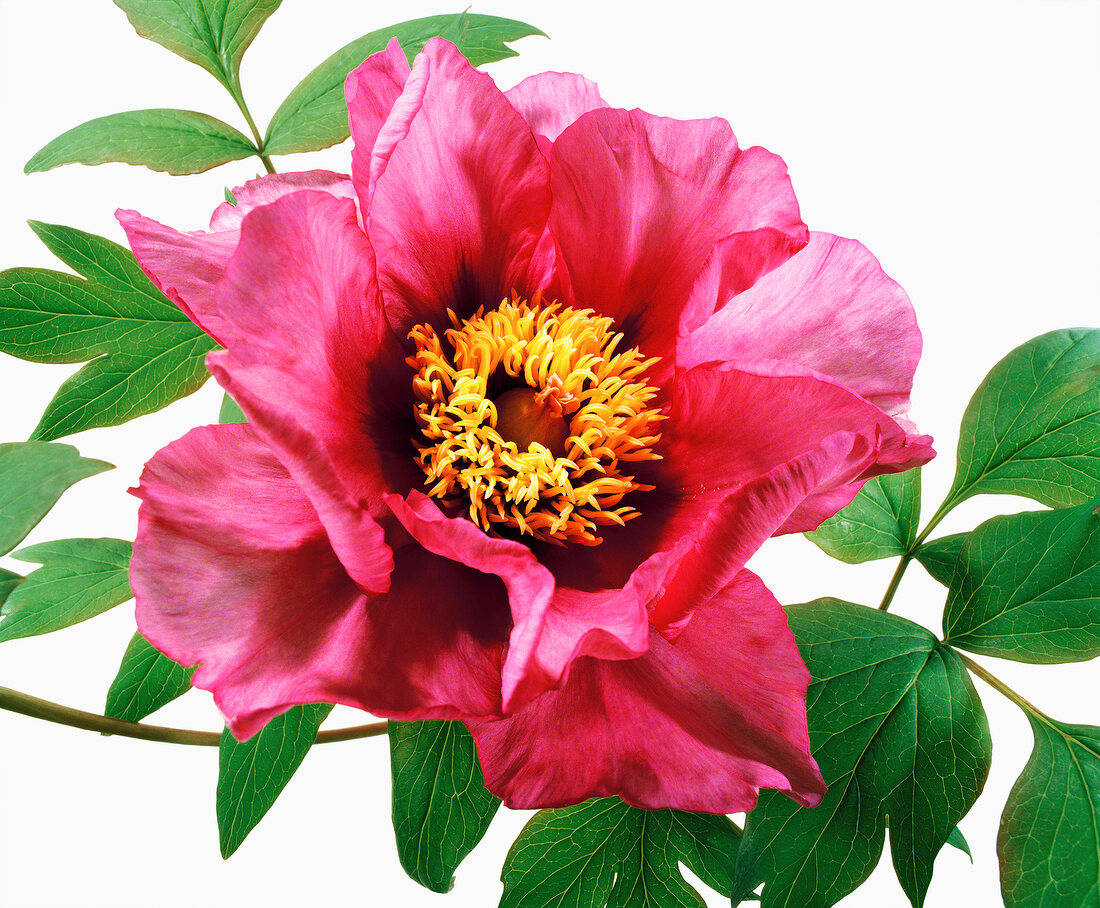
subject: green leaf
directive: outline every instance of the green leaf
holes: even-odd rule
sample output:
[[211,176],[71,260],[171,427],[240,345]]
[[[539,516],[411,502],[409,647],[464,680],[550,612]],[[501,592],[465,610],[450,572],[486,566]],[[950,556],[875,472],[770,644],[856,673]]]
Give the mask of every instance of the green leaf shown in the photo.
[[1001,886],[1006,908],[1059,908],[1063,906],[1100,907],[1100,727],[1065,724],[1028,711],[1035,742],[1031,757],[1012,789],[1001,819],[997,845],[1001,868]]
[[27,579],[20,575],[2,568],[0,568],[0,606],[2,606],[13,590]]
[[219,424],[225,424],[246,423],[247,419],[240,407],[228,394],[224,394],[219,413]]
[[948,836],[946,843],[951,846],[964,853],[971,859],[971,863],[974,863],[969,845],[959,828],[956,826]]
[[668,840],[666,851],[671,856],[669,878],[676,880],[671,874],[676,862],[681,861],[712,889],[726,897],[732,894],[734,864],[740,841],[741,831],[728,817],[669,810],[655,813],[667,814]]
[[317,150],[342,142],[349,137],[344,82],[348,74],[371,55],[383,50],[392,38],[398,39],[410,62],[432,36],[442,36],[454,43],[473,65],[481,65],[518,55],[506,43],[531,35],[544,35],[541,31],[525,23],[499,17],[462,12],[457,14],[433,16],[393,25],[364,35],[337,51],[306,76],[282,103],[270,121],[264,143],[265,153],[279,155]]
[[31,222],[31,227],[51,251],[86,279],[43,269],[17,268],[0,273],[0,350],[33,362],[66,363],[92,360],[62,384],[31,437],[48,441],[90,428],[115,425],[156,410],[199,389],[209,376],[203,360],[215,344],[144,276],[130,251],[101,237],[67,227]]
[[209,376],[205,368],[205,355],[214,346],[206,336],[194,337],[190,331],[163,329],[155,340],[164,347],[159,350],[146,348],[139,353],[117,353],[94,360],[61,385],[31,437],[52,440],[92,428],[117,425],[158,410],[179,398],[191,394],[203,385]]
[[502,869],[503,893],[499,908],[546,908],[550,906],[569,905],[579,908],[603,908],[608,902],[619,866],[625,861],[631,842],[632,822],[624,803],[615,799],[594,799],[575,806],[553,810],[541,810],[528,822],[510,849]]
[[216,805],[222,857],[227,858],[232,855],[273,804],[299,766],[315,740],[319,726],[332,710],[331,704],[309,704],[294,707],[273,719],[259,732],[247,741],[238,742],[227,729],[223,732],[219,750],[219,771]]
[[113,468],[111,464],[81,457],[76,448],[67,445],[32,442],[0,444],[0,555],[5,554],[19,544],[56,503],[64,491],[78,481]]
[[986,718],[969,676],[958,656],[922,627],[892,614],[829,598],[787,609],[791,627],[813,679],[807,698],[811,747],[829,789],[821,805],[807,810],[775,791],[762,793],[757,808],[749,814],[736,865],[734,895],[743,896],[764,881],[763,908],[828,908],[859,886],[877,864],[888,824],[894,868],[911,904],[921,906],[932,875],[934,859],[982,789],[991,762],[991,742]]
[[155,649],[140,633],[136,632],[128,645],[115,678],[109,689],[104,712],[108,717],[138,722],[189,690],[194,669],[180,665]]
[[88,121],[69,130],[48,143],[29,160],[23,171],[27,174],[44,171],[66,164],[77,163],[92,165],[114,162],[145,166],[153,170],[178,175],[200,173],[216,166],[257,154],[254,144],[236,129],[220,120],[195,111],[168,109],[149,109],[118,113]]
[[486,790],[473,738],[459,721],[424,721],[420,722],[390,722],[388,726],[393,787],[393,824],[401,864],[412,879],[435,892],[448,892],[453,884],[453,874],[458,866],[485,834],[501,802]]
[[132,545],[128,541],[106,538],[77,538],[41,543],[21,550],[13,555],[20,560],[42,564],[9,597],[3,608],[4,617],[0,624],[0,642],[52,632],[86,620],[132,598],[128,573]]
[[672,810],[642,810],[613,799],[594,799],[572,807],[540,811],[526,825],[509,852],[502,873],[504,892],[499,908],[548,908],[566,905],[591,908],[706,908],[702,897],[682,878],[677,865],[681,861],[706,882],[728,897],[731,867],[740,842],[738,829],[727,817],[698,815]]
[[954,572],[959,552],[969,533],[959,533],[936,539],[921,545],[915,555],[916,560],[920,562],[932,577],[945,586],[949,586]]
[[242,57],[264,23],[280,5],[283,0],[115,0],[115,4],[125,12],[131,24],[140,36],[160,44],[179,56],[204,68],[234,93],[239,92],[239,71]]
[[818,529],[804,535],[831,556],[850,564],[859,563],[908,553],[915,540],[920,513],[920,469],[914,469],[902,473],[882,475],[869,480],[849,505],[820,525]]
[[1030,512],[993,518],[975,529],[962,547],[942,620],[946,642],[971,651],[1030,663],[1057,663],[1089,660],[1100,654],[1100,498],[1080,507],[1051,511]]
[[976,494],[993,493],[1021,495],[1052,507],[1079,505],[1100,493],[1100,329],[1076,329],[1058,330],[1030,340],[1008,354],[992,370],[976,391],[964,414],[961,427],[957,471],[944,509]]

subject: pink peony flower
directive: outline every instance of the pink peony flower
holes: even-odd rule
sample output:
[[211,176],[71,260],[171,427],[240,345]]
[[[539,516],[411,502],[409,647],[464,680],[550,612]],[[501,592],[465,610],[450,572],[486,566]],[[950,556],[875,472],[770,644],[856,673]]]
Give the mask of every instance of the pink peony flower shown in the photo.
[[504,93],[438,38],[409,66],[395,42],[350,74],[346,87],[354,149],[351,178],[320,171],[250,181],[214,213],[209,232],[179,233],[130,211],[118,215],[149,277],[226,349],[209,355],[210,370],[248,416],[249,424],[200,427],[158,453],[143,471],[132,577],[141,632],[175,661],[199,665],[193,683],[212,691],[234,734],[244,739],[294,704],[327,700],[395,719],[461,719],[476,739],[488,787],[513,807],[559,806],[613,794],[641,807],[729,813],[751,809],[762,786],[815,805],[825,788],[808,746],[804,697],[809,679],[779,604],[744,563],[769,536],[813,528],[849,501],[868,476],[919,466],[934,453],[903,418],[922,341],[907,297],[858,242],[806,231],[782,160],[761,147],[740,149],[725,120],[678,121],[609,107],[583,77],[545,72]]

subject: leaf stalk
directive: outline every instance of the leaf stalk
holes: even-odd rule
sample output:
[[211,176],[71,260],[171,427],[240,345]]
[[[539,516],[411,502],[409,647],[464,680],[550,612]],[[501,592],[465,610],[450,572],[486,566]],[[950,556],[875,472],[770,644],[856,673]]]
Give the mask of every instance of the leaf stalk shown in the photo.
[[884,611],[888,610],[908,566],[915,556],[920,547],[931,533],[958,502],[954,497],[949,496],[940,506],[928,523],[903,555],[888,585],[878,609]]
[[900,558],[898,565],[891,578],[882,600],[877,608],[884,611],[888,609],[896,592],[907,567],[913,556],[912,552],[908,552]]
[[258,156],[262,162],[268,174],[275,174],[276,170],[270,157],[264,152],[264,141],[245,101],[240,86],[236,86],[229,92],[249,127],[255,142]]
[[1026,712],[1044,720],[1049,719],[1044,713],[983,667],[962,653],[955,650],[956,654],[970,671]]
[[[137,723],[79,710],[8,688],[0,686],[0,708],[34,718],[109,735],[116,735],[138,739],[185,745],[204,746],[219,746],[222,737],[221,733]],[[314,743],[330,743],[377,736],[386,734],[388,725],[385,721],[347,728],[319,731]]]

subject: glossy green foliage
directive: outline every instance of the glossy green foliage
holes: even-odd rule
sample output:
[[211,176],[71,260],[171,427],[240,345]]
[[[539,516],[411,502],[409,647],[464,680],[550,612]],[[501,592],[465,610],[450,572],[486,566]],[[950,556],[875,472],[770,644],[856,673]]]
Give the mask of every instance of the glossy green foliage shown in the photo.
[[36,153],[25,166],[25,173],[40,172],[71,163],[90,165],[116,162],[138,165],[175,175],[200,173],[219,165],[258,154],[253,142],[231,126],[218,119],[195,111],[171,109],[148,109],[116,113],[80,124],[54,139]]
[[5,569],[0,568],[0,607],[2,607],[12,591],[18,587],[21,583],[25,582],[25,578],[20,575]]
[[806,536],[831,556],[847,563],[859,563],[907,553],[915,541],[920,513],[921,484],[919,468],[901,473],[878,476],[868,481],[850,504]]
[[85,279],[44,269],[18,268],[0,273],[0,350],[33,362],[60,363],[91,361],[63,383],[32,435],[34,439],[51,440],[90,428],[116,425],[158,409],[198,389],[209,376],[203,361],[215,344],[157,289],[142,272],[130,250],[97,236],[67,227],[30,222],[33,229],[50,250]]
[[811,746],[829,790],[821,804],[807,810],[778,792],[762,792],[758,807],[749,814],[736,869],[734,895],[744,897],[763,881],[763,908],[828,908],[859,886],[872,871],[880,856],[888,825],[894,866],[902,887],[913,906],[922,906],[936,856],[983,789],[991,759],[991,740],[985,714],[967,672],[956,655],[922,627],[892,614],[837,600],[825,599],[787,609],[800,650],[814,679],[807,696]]
[[1006,908],[1097,908],[1100,904],[1100,727],[1066,724],[1029,712],[1035,742],[1032,755],[1012,790],[1002,816],[997,845],[1000,860],[1002,892]]
[[393,788],[393,823],[400,861],[411,878],[434,892],[447,892],[452,887],[455,869],[484,835],[501,802],[487,791],[472,736],[459,721],[424,721],[420,722],[390,722],[388,726]]
[[161,45],[181,57],[204,68],[234,93],[239,91],[239,72],[242,57],[266,20],[277,10],[283,0],[115,0],[115,4],[124,11],[131,24],[139,35]]
[[915,555],[917,561],[921,563],[932,577],[945,586],[949,586],[953,576],[960,551],[968,535],[967,533],[959,533],[935,539],[920,546]]
[[128,721],[138,722],[189,690],[194,669],[181,666],[154,648],[139,632],[135,632],[124,654],[117,674],[109,689],[104,712],[107,716]]
[[1100,654],[1100,498],[1079,507],[995,517],[973,530],[961,549],[943,618],[945,639],[951,644],[975,652],[1032,663],[1053,663],[1088,660]]
[[273,719],[258,733],[246,741],[237,741],[227,729],[223,733],[219,750],[219,771],[216,799],[216,807],[222,857],[227,858],[233,854],[274,803],[314,743],[320,725],[333,708],[330,704],[309,704],[294,707]]
[[728,818],[673,810],[641,810],[612,798],[594,799],[572,807],[541,811],[529,821],[509,851],[502,873],[504,892],[499,908],[548,908],[566,905],[583,908],[705,908],[704,900],[678,871],[681,861],[710,886],[728,897],[731,890],[731,872],[739,841],[739,830]]
[[946,843],[964,853],[973,861],[969,844],[957,826],[948,836]]
[[0,444],[0,556],[18,545],[56,503],[64,491],[78,481],[113,468],[111,464],[81,457],[76,449],[69,445],[33,441],[29,442]]
[[41,543],[21,550],[13,556],[20,560],[43,565],[28,576],[26,581],[12,592],[2,610],[3,619],[0,623],[0,642],[52,632],[91,618],[131,598],[128,573],[132,545],[128,541],[106,538],[78,538]]
[[517,55],[506,43],[531,35],[543,35],[541,31],[524,23],[499,17],[462,12],[455,14],[434,16],[397,24],[374,31],[355,40],[333,54],[304,78],[278,108],[268,127],[264,143],[265,153],[278,155],[318,150],[343,141],[349,137],[348,116],[344,93],[344,82],[348,74],[371,55],[385,49],[390,40],[396,37],[411,62],[430,37],[441,36],[454,43],[473,65],[481,65]]
[[1033,338],[1011,352],[993,368],[968,403],[961,425],[957,470],[948,498],[949,506],[977,494],[998,493],[1025,496],[1052,507],[1079,505],[1100,494],[1100,329],[1078,329],[1058,330]]

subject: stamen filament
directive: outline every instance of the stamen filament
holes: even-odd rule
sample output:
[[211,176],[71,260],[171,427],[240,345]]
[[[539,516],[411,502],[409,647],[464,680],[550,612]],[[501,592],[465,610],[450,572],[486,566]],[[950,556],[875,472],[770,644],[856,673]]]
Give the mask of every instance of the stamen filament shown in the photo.
[[[543,301],[538,293],[529,302],[513,295],[494,310],[463,320],[448,309],[451,326],[440,335],[428,324],[417,325],[409,334],[417,350],[406,362],[416,371],[413,382],[420,435],[415,441],[429,493],[449,510],[467,513],[482,529],[511,530],[553,543],[600,544],[599,528],[623,524],[639,515],[634,506],[620,504],[628,494],[654,489],[621,470],[623,464],[661,459],[653,450],[662,437],[656,429],[665,416],[650,405],[659,392],[646,381],[645,374],[659,359],[643,357],[636,348],[616,353],[624,335],[612,332],[613,319]],[[530,397],[512,398],[510,412],[532,413],[533,436],[521,450],[500,421],[500,412],[488,388],[502,383],[533,390]]]

